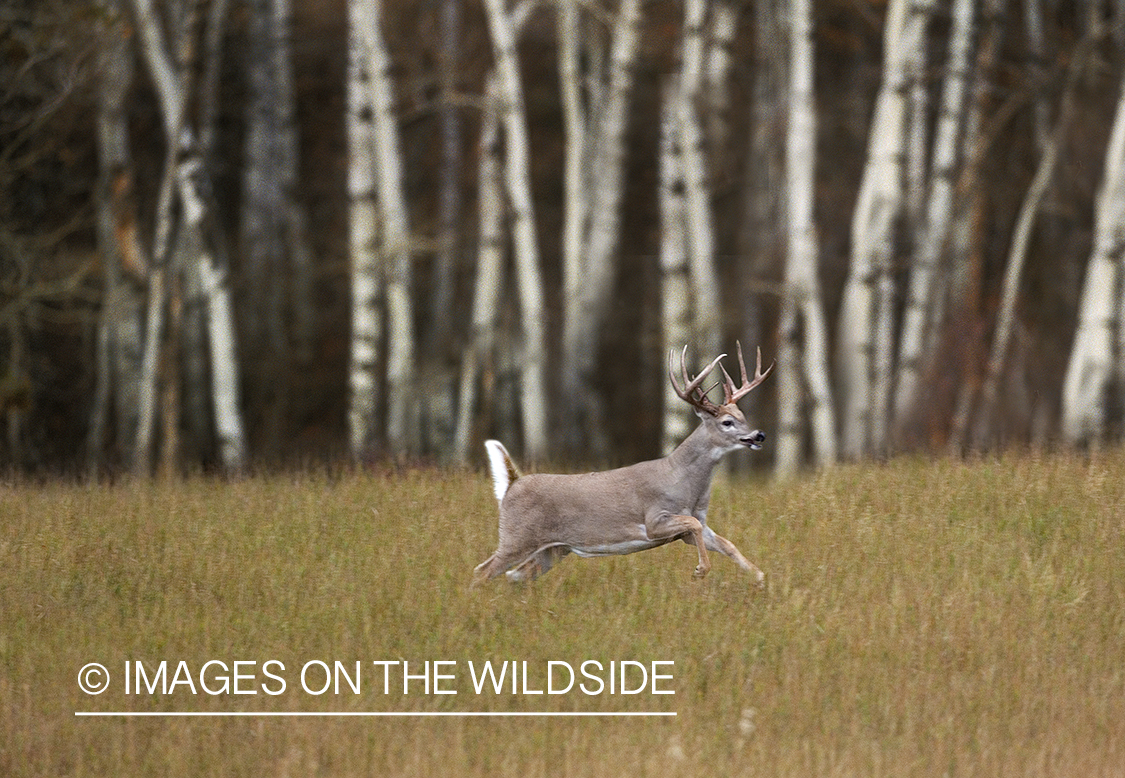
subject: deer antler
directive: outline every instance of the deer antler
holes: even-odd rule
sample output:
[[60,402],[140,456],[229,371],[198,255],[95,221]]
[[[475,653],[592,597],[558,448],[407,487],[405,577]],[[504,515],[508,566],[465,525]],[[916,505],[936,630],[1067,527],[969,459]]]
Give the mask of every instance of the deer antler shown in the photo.
[[681,354],[681,372],[683,377],[684,387],[680,388],[675,376],[673,366],[674,351],[669,354],[669,377],[677,396],[696,408],[716,417],[721,411],[720,407],[708,399],[707,394],[713,386],[706,389],[701,388],[702,383],[708,374],[718,365],[723,375],[722,383],[725,397],[723,405],[728,405],[736,402],[760,384],[772,370],[773,364],[763,372],[761,366],[761,351],[758,347],[755,375],[753,381],[749,378],[743,357],[740,343],[737,343],[737,353],[740,367],[741,387],[735,388],[733,380],[720,362],[727,354],[721,354],[696,376],[690,379],[686,367],[686,344]]
[[724,389],[725,399],[724,404],[732,404],[747,394],[762,382],[772,370],[773,363],[763,373],[761,367],[761,352],[759,346],[757,350],[755,378],[751,382],[748,377],[740,343],[736,341],[738,358],[740,367],[742,386],[737,389],[734,388],[733,381],[725,369],[720,366],[724,376]]
[[681,353],[681,369],[684,385],[683,389],[678,385],[674,372],[673,361],[675,351],[670,352],[669,361],[669,377],[676,395],[694,407],[716,417],[720,412],[719,407],[707,398],[707,390],[701,389],[701,384],[707,376],[721,361],[727,355],[721,354],[716,358],[701,372],[693,378],[689,379],[686,364],[687,345],[685,345]]

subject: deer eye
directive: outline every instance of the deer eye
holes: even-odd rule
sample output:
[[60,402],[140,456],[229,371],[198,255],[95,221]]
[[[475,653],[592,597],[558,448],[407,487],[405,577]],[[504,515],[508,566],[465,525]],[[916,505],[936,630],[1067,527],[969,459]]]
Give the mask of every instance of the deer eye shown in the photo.
[[730,428],[734,426],[734,422],[733,419],[727,418],[722,421],[722,426],[725,428]]

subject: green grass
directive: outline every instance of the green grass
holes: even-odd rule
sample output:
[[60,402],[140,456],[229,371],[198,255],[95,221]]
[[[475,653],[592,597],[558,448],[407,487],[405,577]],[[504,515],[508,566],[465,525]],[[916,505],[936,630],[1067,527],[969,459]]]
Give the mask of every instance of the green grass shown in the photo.
[[[485,475],[434,471],[257,478],[233,484],[201,479],[173,485],[0,487],[0,775],[468,775],[493,776],[624,775],[903,776],[1093,776],[1125,773],[1125,452],[1093,456],[1011,456],[968,463],[903,460],[883,466],[845,467],[787,484],[719,482],[712,497],[711,523],[768,573],[769,591],[755,596],[741,571],[717,554],[708,580],[693,583],[694,550],[681,544],[605,561],[569,558],[530,587],[499,581],[470,590],[471,570],[495,548],[496,508]],[[674,660],[673,696],[473,694],[467,662],[527,660],[533,688],[541,688],[546,661]],[[172,695],[123,694],[124,661],[144,660],[150,671],[161,660],[187,662],[195,676],[207,660],[281,660],[288,686],[282,695],[193,695],[181,684]],[[676,711],[676,718],[581,719],[173,718],[91,719],[73,715],[86,710],[179,711],[537,711]],[[456,695],[400,694],[398,675],[387,697],[375,660],[456,660]],[[299,668],[311,659],[363,663],[363,693],[308,695],[299,688]],[[93,660],[107,665],[114,680],[106,694],[89,697],[77,689],[78,668]]]

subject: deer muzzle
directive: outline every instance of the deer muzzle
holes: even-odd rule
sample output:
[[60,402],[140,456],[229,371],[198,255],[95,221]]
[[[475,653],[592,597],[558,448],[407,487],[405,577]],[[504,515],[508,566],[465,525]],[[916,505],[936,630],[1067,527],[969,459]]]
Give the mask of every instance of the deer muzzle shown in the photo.
[[741,439],[741,442],[752,450],[760,450],[766,437],[765,433],[760,430],[754,430],[750,435]]

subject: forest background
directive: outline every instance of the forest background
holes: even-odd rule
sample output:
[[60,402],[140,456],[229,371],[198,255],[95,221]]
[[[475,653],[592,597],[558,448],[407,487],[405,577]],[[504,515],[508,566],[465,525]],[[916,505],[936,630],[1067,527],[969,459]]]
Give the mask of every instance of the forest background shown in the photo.
[[526,460],[619,463],[657,454],[687,433],[692,418],[668,390],[667,356],[687,343],[689,365],[741,344],[777,367],[746,409],[774,443],[754,463],[787,475],[804,466],[911,451],[964,453],[1018,444],[1088,446],[1122,438],[1125,401],[1125,102],[1122,91],[1125,4],[1117,0],[553,0],[399,0],[12,0],[0,12],[0,469],[16,472],[110,474],[303,465],[333,460],[477,461],[482,438],[500,436]]

